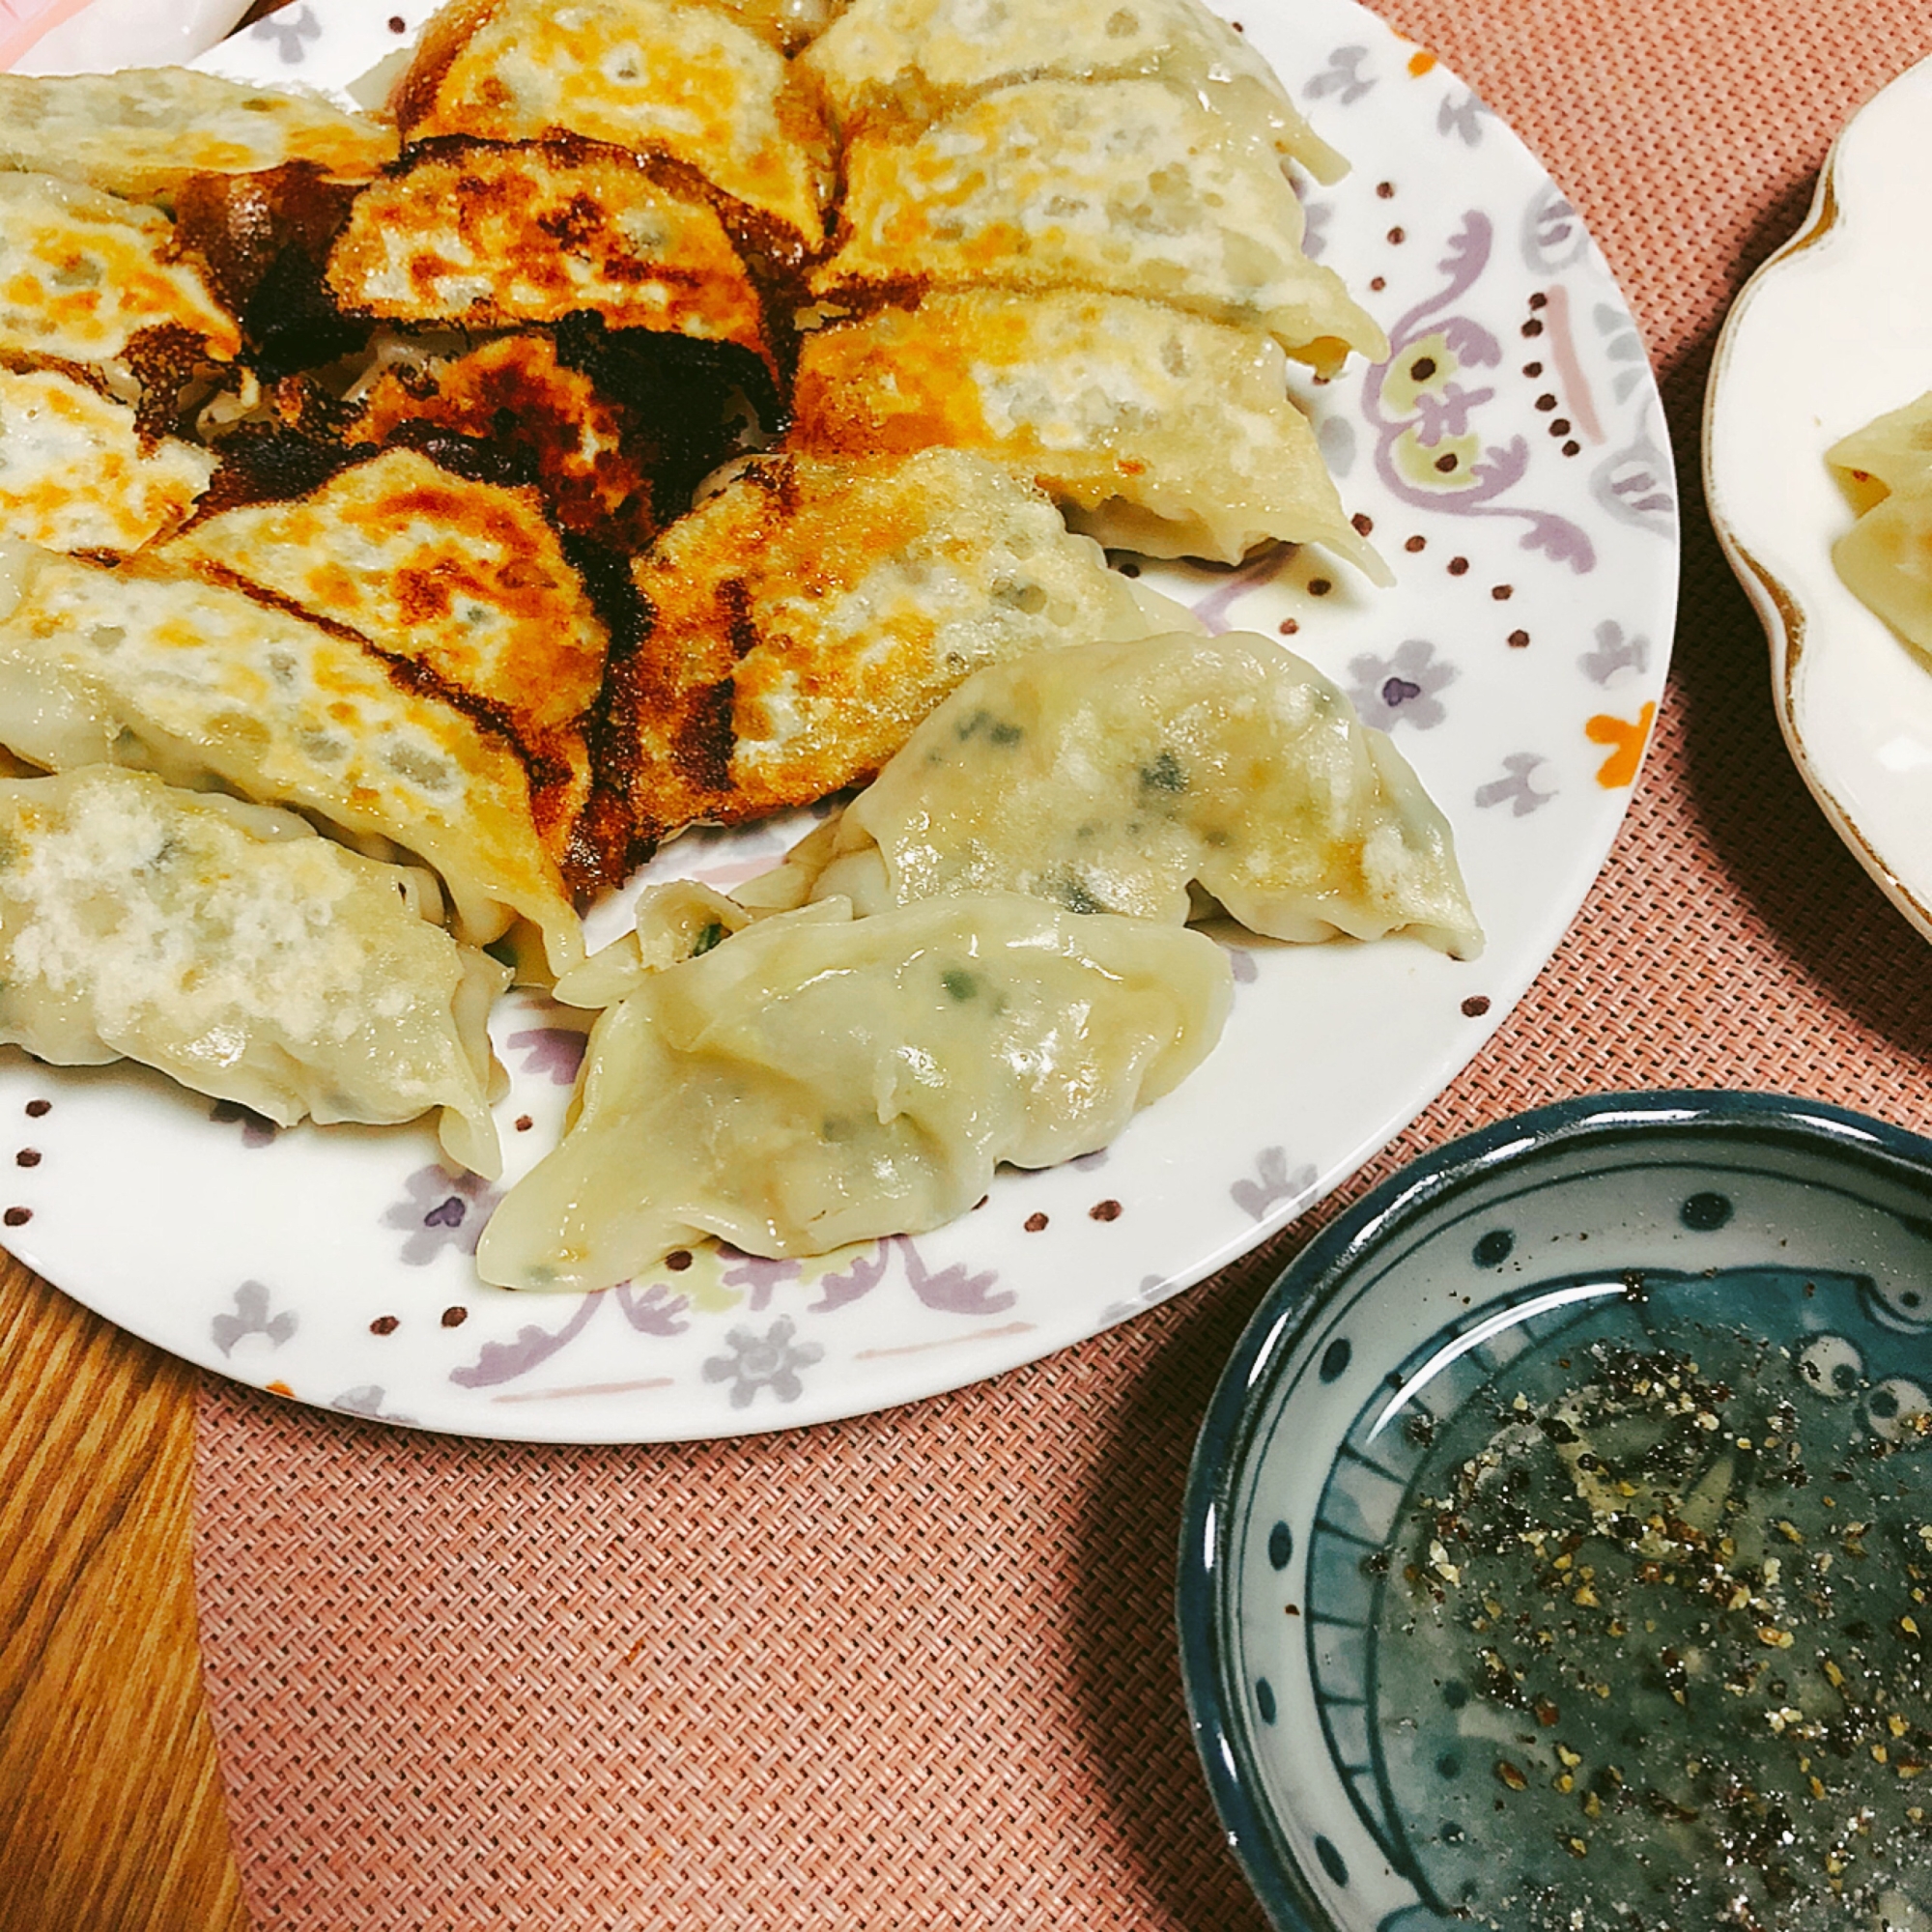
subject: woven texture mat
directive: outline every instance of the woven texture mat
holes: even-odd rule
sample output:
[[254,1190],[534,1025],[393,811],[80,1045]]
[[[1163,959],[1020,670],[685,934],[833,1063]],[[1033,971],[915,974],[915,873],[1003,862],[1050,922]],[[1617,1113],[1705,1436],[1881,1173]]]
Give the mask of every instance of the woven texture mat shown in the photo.
[[[1261,1932],[1263,1921],[1221,1841],[1188,1742],[1171,1634],[1173,1546],[1187,1456],[1216,1374],[1265,1283],[1311,1230],[1305,1223],[1211,1283],[1073,1351],[958,1394],[867,1420],[736,1444],[589,1451],[481,1445],[360,1426],[209,1382],[200,1418],[198,1581],[204,1650],[243,1885],[262,1927],[848,1928],[1096,1926]],[[1797,224],[1833,132],[1859,101],[1932,47],[1932,8],[1788,0],[1400,0],[1383,11],[1464,76],[1534,147],[1584,214],[1626,287],[1663,373],[1687,502],[1685,578],[1672,696],[1623,837],[1568,942],[1483,1057],[1350,1191],[1420,1150],[1520,1107],[1601,1088],[1708,1084],[1820,1095],[1928,1128],[1929,955],[1834,840],[1787,761],[1770,708],[1764,642],[1697,507],[1697,421],[1714,332],[1744,275]]]

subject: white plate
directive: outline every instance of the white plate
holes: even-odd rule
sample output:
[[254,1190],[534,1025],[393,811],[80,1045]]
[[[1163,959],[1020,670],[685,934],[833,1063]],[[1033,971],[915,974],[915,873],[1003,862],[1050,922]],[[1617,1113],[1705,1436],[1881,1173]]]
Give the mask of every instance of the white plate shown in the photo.
[[[1451,818],[1490,947],[1481,962],[1458,965],[1415,944],[1239,947],[1233,1020],[1208,1065],[1100,1153],[1044,1173],[1002,1172],[985,1205],[950,1228],[798,1264],[698,1252],[687,1264],[595,1297],[517,1295],[478,1286],[469,1256],[494,1190],[442,1170],[427,1129],[268,1132],[133,1068],[59,1072],[0,1054],[0,1118],[14,1122],[14,1166],[0,1197],[9,1245],[46,1276],[123,1325],[213,1370],[323,1406],[481,1436],[586,1441],[718,1436],[872,1411],[1010,1369],[1147,1309],[1241,1255],[1344,1179],[1420,1111],[1480,1046],[1551,952],[1591,883],[1621,819],[1665,671],[1678,565],[1674,494],[1659,404],[1638,334],[1600,256],[1541,167],[1459,81],[1350,0],[1270,0],[1239,17],[1356,171],[1310,199],[1310,236],[1390,327],[1395,361],[1309,392],[1344,495],[1398,571],[1399,586],[1378,594],[1309,552],[1223,573],[1166,566],[1149,575],[1220,625],[1284,630],[1393,732]],[[427,10],[416,0],[299,2],[223,47],[210,63],[235,73],[339,82],[407,40]],[[552,1142],[569,1091],[576,1037],[542,1000],[511,997],[493,1028],[515,1087],[500,1111],[514,1179]],[[771,828],[680,840],[656,868],[735,879],[787,842]],[[594,916],[594,938],[622,926],[619,906]]]
[[1855,519],[1823,456],[1839,438],[1932,387],[1932,148],[1924,137],[1932,103],[1932,62],[1920,63],[1886,88],[1849,121],[1828,158],[1804,227],[1760,268],[1733,305],[1715,355],[1703,430],[1707,494],[1717,533],[1769,633],[1776,710],[1795,762],[1836,832],[1908,919],[1932,938],[1932,667],[1842,584],[1830,549]]

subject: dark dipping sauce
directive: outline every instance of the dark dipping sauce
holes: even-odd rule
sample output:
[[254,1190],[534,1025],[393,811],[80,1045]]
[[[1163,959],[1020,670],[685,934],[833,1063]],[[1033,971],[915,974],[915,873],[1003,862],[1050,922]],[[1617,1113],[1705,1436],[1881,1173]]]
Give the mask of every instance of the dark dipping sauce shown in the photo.
[[1350,1552],[1367,1662],[1371,1765],[1356,1787],[1390,1856],[1445,1921],[1543,1932],[1634,1928],[1917,1928],[1932,1924],[1932,1330],[1882,1302],[1864,1279],[1756,1268],[1718,1276],[1632,1276],[1622,1289],[1577,1277],[1570,1299],[1472,1348],[1422,1352],[1404,1374],[1405,1395],[1366,1415],[1352,1438],[1359,1458],[1407,1484],[1393,1532],[1378,1550]]

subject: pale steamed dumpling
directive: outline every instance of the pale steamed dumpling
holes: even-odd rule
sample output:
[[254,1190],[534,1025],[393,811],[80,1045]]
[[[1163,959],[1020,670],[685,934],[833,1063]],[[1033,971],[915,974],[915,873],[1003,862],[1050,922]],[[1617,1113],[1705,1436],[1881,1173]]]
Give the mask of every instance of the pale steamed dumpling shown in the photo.
[[485,1020],[509,973],[482,952],[457,944],[433,921],[436,888],[425,874],[347,852],[293,814],[169,786],[154,775],[96,766],[58,777],[0,781],[0,1038],[55,1065],[99,1065],[126,1057],[159,1069],[198,1093],[240,1103],[287,1126],[302,1120],[394,1124],[440,1108],[440,1142],[452,1159],[489,1177],[500,1171],[500,1151],[488,1105],[493,1065]]
[[1860,515],[1858,522],[1833,545],[1833,559],[1841,579],[1862,602],[1914,644],[1932,652],[1932,391],[1910,404],[1883,415],[1833,445],[1826,458]]
[[1175,1087],[1213,1047],[1228,1009],[1232,980],[1226,954],[1203,935],[1131,920],[1075,917],[1030,898],[1002,895],[946,899],[855,922],[843,901],[830,901],[747,926],[696,957],[641,977],[595,1027],[573,1122],[562,1144],[513,1188],[484,1233],[477,1259],[484,1279],[513,1288],[596,1290],[634,1276],[671,1251],[715,1234],[753,1255],[816,1254],[864,1238],[932,1228],[969,1209],[988,1188],[996,1162],[1042,1167],[1105,1146],[1136,1109]]
[[1311,666],[1262,637],[1230,633],[1212,639],[1179,636],[1071,647],[980,671],[934,712],[843,815],[798,847],[779,875],[742,891],[746,902],[770,905],[800,895],[850,896],[862,912],[943,895],[1005,890],[1032,894],[1078,912],[1108,912],[1179,923],[1189,917],[1191,884],[1254,931],[1290,941],[1407,932],[1458,957],[1475,956],[1483,939],[1455,861],[1450,828],[1388,736],[1362,726],[1347,697]]

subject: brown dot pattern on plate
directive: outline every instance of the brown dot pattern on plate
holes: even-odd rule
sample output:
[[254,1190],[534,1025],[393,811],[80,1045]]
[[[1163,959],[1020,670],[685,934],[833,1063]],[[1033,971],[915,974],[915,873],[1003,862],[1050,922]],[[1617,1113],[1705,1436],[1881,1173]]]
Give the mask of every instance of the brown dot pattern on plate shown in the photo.
[[1373,519],[1366,513],[1357,512],[1352,515],[1350,522],[1357,533],[1366,537],[1372,533],[1374,526]]
[[1513,585],[1506,583],[1492,585],[1491,592],[1492,598],[1498,602],[1507,602],[1513,595]]
[[1540,292],[1531,295],[1528,298],[1528,306],[1533,311],[1540,310],[1548,304],[1548,296]]
[[6,1227],[17,1227],[25,1225],[32,1217],[32,1210],[23,1207],[9,1207],[0,1218]]
[[21,1168],[30,1169],[39,1166],[43,1156],[40,1151],[30,1148],[21,1150],[15,1153],[15,1164]]
[[1561,453],[1566,457],[1573,457],[1578,454],[1580,450],[1580,444],[1574,440],[1569,440],[1562,444]]
[[1446,474],[1455,470],[1458,466],[1458,458],[1451,452],[1436,459],[1434,466],[1438,472]]
[[1280,634],[1284,636],[1293,636],[1298,632],[1299,627],[1297,619],[1291,617],[1282,620],[1278,627]]
[[518,1117],[514,1124],[517,1132],[529,1132],[534,1124],[532,1117],[526,1114]]
[[1507,640],[1511,648],[1520,649],[1527,647],[1530,641],[1530,637],[1526,630],[1519,629],[1511,633]]
[[1368,285],[1372,292],[1379,293],[1386,289],[1386,278],[1378,275],[1371,279]]
[[391,15],[387,22],[388,30],[393,34],[401,35],[407,31],[407,23],[402,15]]
[[690,1250],[678,1249],[672,1251],[665,1257],[665,1266],[674,1272],[681,1272],[691,1267],[694,1258]]
[[1488,996],[1475,995],[1464,999],[1461,1004],[1461,1009],[1464,1016],[1477,1019],[1487,1014],[1492,1003]]
[[1332,582],[1324,578],[1314,578],[1309,581],[1307,588],[1310,595],[1316,597],[1323,597],[1329,594],[1333,587]]
[[1459,577],[1466,574],[1470,567],[1469,560],[1463,556],[1459,555],[1451,558],[1447,566],[1449,574]]
[[1548,424],[1548,432],[1552,438],[1568,437],[1572,431],[1573,425],[1568,419],[1559,417]]
[[1435,374],[1438,366],[1434,356],[1417,356],[1409,366],[1409,375],[1415,382],[1425,382]]
[[1406,232],[1400,225],[1392,228],[1387,233],[1387,240],[1390,244],[1400,245],[1406,241]]
[[1122,1204],[1117,1200],[1111,1198],[1100,1201],[1089,1209],[1089,1218],[1100,1222],[1109,1222],[1119,1219],[1122,1211]]
[[1048,1226],[1049,1218],[1044,1212],[1037,1211],[1029,1215],[1023,1225],[1026,1232],[1037,1233],[1043,1231]]
[[37,1098],[27,1102],[24,1109],[28,1117],[37,1119],[44,1117],[51,1109],[52,1102],[43,1098]]
[[1541,321],[1533,318],[1521,326],[1520,334],[1526,338],[1533,338],[1541,335],[1544,329],[1544,326]]
[[1426,548],[1427,539],[1424,535],[1416,534],[1407,538],[1405,545],[1405,550],[1411,554],[1419,553]]
[[452,1328],[462,1325],[468,1319],[468,1309],[460,1305],[453,1305],[443,1310],[440,1319],[441,1327]]
[[1558,397],[1552,392],[1545,392],[1535,399],[1534,407],[1540,412],[1547,412],[1554,411],[1558,404]]
[[385,1336],[394,1332],[400,1325],[399,1318],[392,1315],[385,1315],[377,1318],[369,1323],[370,1333],[380,1336]]
[[1396,191],[1394,182],[1385,180],[1377,184],[1376,192],[1378,198],[1385,199],[1391,199]]
[[1539,360],[1532,360],[1522,366],[1522,374],[1526,377],[1534,379],[1541,376],[1544,371],[1544,364]]

